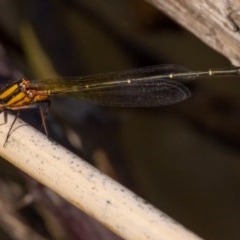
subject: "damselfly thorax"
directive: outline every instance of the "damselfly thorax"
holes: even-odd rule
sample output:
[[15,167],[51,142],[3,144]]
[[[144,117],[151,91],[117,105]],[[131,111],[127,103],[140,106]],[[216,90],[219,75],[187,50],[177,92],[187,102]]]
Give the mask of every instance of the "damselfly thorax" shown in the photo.
[[[35,108],[39,106],[42,122],[46,135],[48,135],[47,127],[45,121],[45,117],[48,109],[50,105],[49,96],[48,92],[35,89],[30,89],[30,81],[24,78],[2,89],[0,93],[0,112],[4,112],[4,123],[8,122],[7,121],[7,111],[17,111],[16,117],[15,118],[8,132],[4,145],[6,145],[8,139],[13,126],[19,114],[19,111],[24,109]],[[48,102],[48,106],[44,113],[42,107],[37,103],[41,102]]]

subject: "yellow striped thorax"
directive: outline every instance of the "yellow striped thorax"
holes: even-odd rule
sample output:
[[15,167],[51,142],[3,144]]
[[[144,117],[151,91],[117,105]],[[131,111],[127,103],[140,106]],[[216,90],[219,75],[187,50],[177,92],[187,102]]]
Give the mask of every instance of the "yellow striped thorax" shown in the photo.
[[8,109],[12,110],[16,110],[26,108],[31,104],[32,104],[48,100],[49,96],[47,92],[48,91],[40,91],[33,89],[30,88],[30,81],[26,79],[22,79],[18,81],[7,87],[2,89],[0,93],[0,110]]

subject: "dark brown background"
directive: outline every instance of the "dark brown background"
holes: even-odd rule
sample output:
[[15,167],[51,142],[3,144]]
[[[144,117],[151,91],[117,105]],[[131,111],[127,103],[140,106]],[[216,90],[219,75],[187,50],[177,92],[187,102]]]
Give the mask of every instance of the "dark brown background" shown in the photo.
[[[113,175],[120,181],[160,209],[205,239],[217,240],[226,239],[239,239],[240,209],[240,120],[240,83],[238,78],[207,78],[188,83],[193,95],[191,99],[177,105],[147,109],[122,109],[97,107],[70,97],[54,98],[48,120],[51,137],[77,153],[83,156],[92,163],[106,170],[106,162],[114,169],[106,172]],[[128,69],[148,65],[169,63],[182,65],[192,70],[197,70],[230,66],[229,61],[218,54],[195,37],[158,11],[143,1],[111,1],[63,0],[59,1],[31,0],[15,1],[0,2],[0,42],[5,51],[6,56],[1,58],[0,79],[3,83],[15,80],[21,76],[36,78],[50,77],[54,75],[69,76]],[[28,226],[31,221],[31,229],[48,239],[95,239],[86,235],[82,236],[72,230],[80,226],[77,220],[63,214],[50,200],[46,202],[46,190],[1,160],[0,179],[4,185],[10,182],[16,184],[21,191],[9,206],[16,206],[27,193],[33,196],[34,202],[21,208],[15,214]],[[70,128],[82,138],[82,148],[74,147],[68,141],[66,129]],[[28,110],[21,116],[41,130],[37,112]],[[5,234],[0,239],[16,239],[11,234],[11,226],[8,230],[0,219],[0,226]],[[9,203],[4,196],[2,187],[0,201],[4,204]],[[49,222],[49,217],[54,218],[54,228]],[[15,193],[11,184],[7,191]],[[42,214],[50,209],[51,215]],[[32,36],[39,40],[37,44]],[[41,57],[44,52],[46,58]]]

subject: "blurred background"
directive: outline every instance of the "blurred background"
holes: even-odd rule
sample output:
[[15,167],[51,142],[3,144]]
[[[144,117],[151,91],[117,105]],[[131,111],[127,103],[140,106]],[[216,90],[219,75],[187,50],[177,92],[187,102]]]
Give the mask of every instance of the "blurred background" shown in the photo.
[[[175,105],[153,108],[135,109],[101,107],[84,102],[70,96],[53,97],[50,111],[47,118],[47,123],[51,138],[65,146],[129,188],[185,226],[205,239],[217,240],[226,239],[240,239],[240,186],[240,81],[235,78],[209,78],[197,80],[188,84],[193,96],[186,101]],[[55,76],[74,76],[123,70],[157,64],[180,64],[192,70],[226,67],[230,66],[229,61],[211,49],[194,36],[143,0],[57,0],[9,0],[0,2],[0,76],[1,86],[23,77],[32,79],[47,78]],[[0,239],[119,239],[97,223],[53,193],[2,159],[0,169]],[[42,131],[40,116],[38,110],[27,110],[20,113],[21,117]]]

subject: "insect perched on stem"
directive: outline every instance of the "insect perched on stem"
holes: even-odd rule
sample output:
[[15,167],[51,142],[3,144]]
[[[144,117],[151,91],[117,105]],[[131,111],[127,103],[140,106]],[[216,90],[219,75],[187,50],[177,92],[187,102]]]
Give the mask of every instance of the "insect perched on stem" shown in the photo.
[[[153,107],[174,104],[183,101],[191,96],[190,90],[185,86],[184,82],[188,80],[193,80],[200,77],[223,76],[232,76],[240,74],[240,67],[235,67],[224,69],[201,71],[190,71],[179,65],[158,65],[126,71],[92,75],[80,77],[58,78],[54,78],[43,80],[32,80],[22,79],[3,88],[0,92],[0,111],[4,112],[4,122],[7,122],[7,110],[17,111],[16,116],[10,128],[5,141],[5,145],[9,138],[13,126],[18,116],[20,110],[39,107],[43,125],[45,132],[48,135],[47,129],[45,121],[46,115],[50,105],[50,96],[57,94],[69,94],[74,95],[83,100],[89,101],[93,103],[108,106],[133,107]],[[44,112],[41,104],[43,102],[47,102],[47,108]]]

